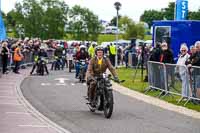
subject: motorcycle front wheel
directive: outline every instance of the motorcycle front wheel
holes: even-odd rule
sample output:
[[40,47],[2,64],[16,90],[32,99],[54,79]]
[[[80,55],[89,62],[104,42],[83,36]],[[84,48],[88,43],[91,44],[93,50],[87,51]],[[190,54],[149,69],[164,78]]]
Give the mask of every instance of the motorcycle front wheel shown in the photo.
[[73,60],[69,60],[69,72],[71,72],[73,66],[72,61]]
[[80,70],[79,80],[82,84],[84,81],[84,71],[82,67]]
[[104,102],[105,100],[104,107],[104,116],[109,119],[112,115],[113,111],[113,103],[114,105],[113,95],[112,91],[108,91],[107,93],[107,97],[106,95]]
[[44,73],[44,64],[42,64],[40,69],[40,73],[43,77]]

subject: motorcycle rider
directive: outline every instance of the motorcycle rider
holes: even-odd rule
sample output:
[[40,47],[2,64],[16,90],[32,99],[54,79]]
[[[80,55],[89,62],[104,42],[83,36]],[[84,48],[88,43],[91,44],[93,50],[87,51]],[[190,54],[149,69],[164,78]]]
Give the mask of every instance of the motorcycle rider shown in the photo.
[[[39,55],[39,59],[41,59],[41,57],[43,57],[47,58],[48,57],[47,53],[43,47],[41,47],[38,55]],[[45,70],[47,74],[49,74],[48,70],[47,65],[43,66],[45,67]]]
[[39,47],[35,47],[33,51],[33,55],[34,63],[32,69],[30,73],[30,75],[32,75],[36,67],[38,67],[38,61],[40,48]]
[[60,69],[60,67],[59,69],[60,65],[62,65],[61,58],[62,60],[63,50],[62,48],[59,43],[56,47],[54,54],[55,61],[52,63],[51,70],[56,69],[54,70]]
[[87,95],[88,93],[88,98],[91,104],[93,104],[93,102],[96,90],[94,89],[96,89],[97,81],[95,80],[95,76],[101,75],[102,74],[106,72],[107,68],[108,68],[114,77],[115,81],[119,81],[118,77],[115,70],[113,66],[108,58],[104,56],[104,51],[103,47],[97,47],[95,50],[95,52],[96,56],[90,60],[89,65],[87,71],[87,75],[86,73],[87,77],[88,91]]
[[[80,71],[80,66],[79,61],[82,60],[88,61],[89,57],[89,55],[86,49],[86,46],[82,45],[81,44],[80,49],[76,54],[75,56],[76,62],[76,74],[75,76],[77,79]],[[87,69],[87,62],[85,65],[85,72]]]

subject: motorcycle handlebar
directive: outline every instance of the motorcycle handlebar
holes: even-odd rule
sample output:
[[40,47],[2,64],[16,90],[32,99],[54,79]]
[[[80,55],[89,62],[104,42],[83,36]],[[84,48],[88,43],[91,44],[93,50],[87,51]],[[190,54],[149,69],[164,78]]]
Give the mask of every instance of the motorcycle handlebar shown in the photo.
[[120,84],[121,83],[125,82],[125,80],[116,80],[112,78],[109,78],[115,82]]

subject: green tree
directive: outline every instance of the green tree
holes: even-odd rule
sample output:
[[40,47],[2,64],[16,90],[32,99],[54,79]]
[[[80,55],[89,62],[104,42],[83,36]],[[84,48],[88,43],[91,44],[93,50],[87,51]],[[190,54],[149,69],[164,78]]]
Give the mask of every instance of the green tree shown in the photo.
[[22,7],[24,19],[23,27],[24,29],[25,36],[32,37],[41,37],[41,33],[43,32],[42,21],[42,20],[44,16],[44,11],[42,7],[38,1],[36,0],[24,0],[23,3]]
[[200,8],[197,12],[193,11],[194,12],[189,12],[188,17],[190,20],[200,20]]
[[[110,22],[111,27],[112,26],[116,26],[117,24],[117,17],[116,16],[112,18]],[[118,15],[119,21],[122,16],[120,15],[119,16]]]
[[144,39],[145,35],[145,33],[144,24],[142,23],[138,23],[137,25],[136,23],[137,36],[137,38],[142,39]]
[[175,7],[175,2],[171,2],[169,3],[167,8],[163,8],[162,10],[164,19],[170,20],[174,20],[174,15],[175,9],[174,11]]
[[120,16],[119,22],[119,26],[120,30],[125,31],[126,31],[129,25],[132,25],[130,24],[134,21],[132,19],[127,16],[122,16],[121,18]]
[[144,37],[145,32],[144,27],[142,24],[136,24],[133,22],[130,24],[129,24],[125,34],[123,37],[126,39],[135,38],[143,39]]
[[1,11],[1,14],[4,21],[6,24],[7,19],[5,18],[7,17],[5,13]]
[[51,38],[60,39],[64,37],[65,33],[65,26],[67,23],[68,12],[69,8],[67,4],[66,5],[64,1],[52,0],[42,0],[41,3],[42,7],[43,5],[44,14],[42,18],[42,25],[43,32],[40,32],[44,34],[40,35],[44,38]]
[[162,20],[164,16],[162,12],[154,10],[145,10],[143,14],[141,15],[140,20],[141,21],[146,22],[151,28],[153,20]]
[[9,31],[13,32],[15,36],[15,37],[19,37],[19,33],[18,29],[19,30],[18,28],[19,26],[24,24],[24,17],[22,11],[22,5],[20,3],[16,3],[15,5],[15,9],[14,9],[7,13],[7,22],[8,22],[7,24]]
[[97,40],[99,34],[101,30],[101,26],[97,16],[92,12],[89,9],[85,8],[80,8],[82,7],[75,5],[69,12],[69,19],[68,32],[72,34],[73,38],[79,40]]
[[43,39],[53,38],[58,39],[60,39],[64,37],[65,33],[65,25],[67,24],[68,6],[63,2],[65,1],[53,0],[40,0],[42,1],[34,0],[23,0],[23,2],[22,3],[18,3],[15,5],[15,9],[8,13],[7,17],[9,25],[16,34],[18,38],[23,32],[24,37],[25,36],[32,37],[39,37]]

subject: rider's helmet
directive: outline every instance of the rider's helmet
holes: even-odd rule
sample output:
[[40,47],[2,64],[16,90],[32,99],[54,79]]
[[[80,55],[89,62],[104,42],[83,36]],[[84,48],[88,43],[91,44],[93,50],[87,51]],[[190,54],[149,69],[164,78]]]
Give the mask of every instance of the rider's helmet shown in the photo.
[[85,53],[86,51],[86,46],[85,45],[81,45],[80,47],[80,51],[81,53]]
[[104,48],[101,46],[99,46],[95,48],[95,54],[97,54],[97,51],[103,51],[104,54]]
[[45,50],[45,46],[41,45],[43,46],[40,46],[40,50]]
[[81,45],[80,48],[81,49],[86,49],[86,46],[85,45]]

